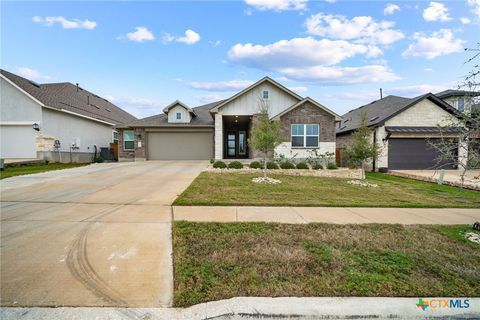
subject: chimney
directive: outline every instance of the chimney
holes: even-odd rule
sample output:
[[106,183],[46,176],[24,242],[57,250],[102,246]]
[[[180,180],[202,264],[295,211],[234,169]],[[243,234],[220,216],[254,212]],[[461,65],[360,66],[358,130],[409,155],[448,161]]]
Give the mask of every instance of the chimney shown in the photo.
[[380,99],[383,99],[383,92],[381,87],[380,90]]
[[76,83],[76,90],[78,93],[79,89],[79,83]]

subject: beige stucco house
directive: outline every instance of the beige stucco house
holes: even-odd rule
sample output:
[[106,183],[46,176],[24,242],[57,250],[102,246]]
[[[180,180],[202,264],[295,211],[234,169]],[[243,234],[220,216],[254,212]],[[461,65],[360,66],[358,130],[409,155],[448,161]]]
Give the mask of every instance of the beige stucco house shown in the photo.
[[308,157],[308,151],[315,150],[319,153],[335,152],[336,144],[335,127],[341,117],[313,99],[302,97],[269,77],[265,77],[227,99],[192,108],[178,100],[166,107],[163,113],[116,127],[119,132],[119,161],[197,159],[252,159],[262,156],[249,146],[248,140],[261,104],[268,104],[270,117],[280,121],[283,129],[284,142],[275,150],[277,154],[299,159]]

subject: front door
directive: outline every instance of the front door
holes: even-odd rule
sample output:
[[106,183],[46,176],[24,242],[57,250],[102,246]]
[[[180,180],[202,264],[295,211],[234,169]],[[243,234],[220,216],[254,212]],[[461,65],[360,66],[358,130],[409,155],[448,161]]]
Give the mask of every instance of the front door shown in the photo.
[[226,136],[226,158],[243,158],[247,157],[247,133],[244,129],[240,131],[227,131]]
[[227,132],[227,157],[236,157],[237,154],[236,149],[236,140],[237,142],[236,136],[236,132],[232,131],[228,131],[230,132]]

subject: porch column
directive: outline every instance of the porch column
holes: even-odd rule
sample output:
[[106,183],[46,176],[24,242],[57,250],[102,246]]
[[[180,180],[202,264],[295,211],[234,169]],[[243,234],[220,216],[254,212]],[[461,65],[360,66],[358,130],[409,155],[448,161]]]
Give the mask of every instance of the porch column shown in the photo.
[[222,114],[217,112],[215,115],[215,126],[214,147],[214,155],[216,160],[221,160],[223,157],[223,119]]

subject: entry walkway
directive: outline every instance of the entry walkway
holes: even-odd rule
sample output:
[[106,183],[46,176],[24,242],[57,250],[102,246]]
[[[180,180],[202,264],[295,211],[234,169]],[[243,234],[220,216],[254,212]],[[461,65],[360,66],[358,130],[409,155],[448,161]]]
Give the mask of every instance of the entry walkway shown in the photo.
[[480,221],[480,209],[457,209],[453,208],[443,209],[421,208],[360,208],[312,207],[251,207],[189,206],[173,206],[174,220],[178,221],[183,220],[195,222],[272,222],[298,224],[317,223],[352,224],[377,223],[408,224],[472,224],[476,221]]

